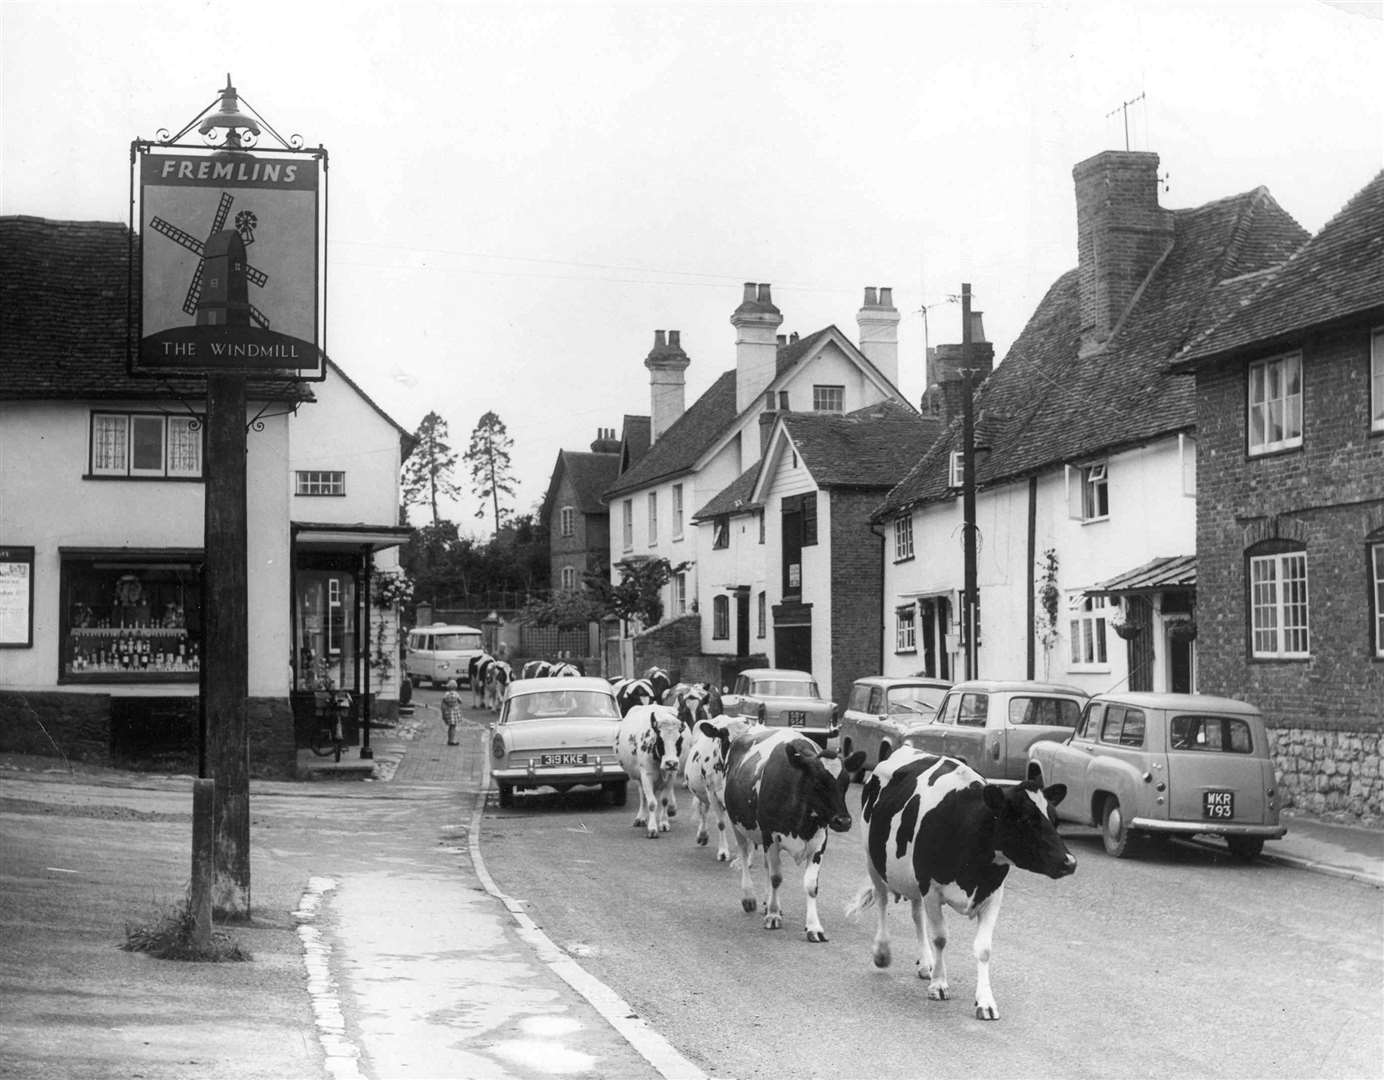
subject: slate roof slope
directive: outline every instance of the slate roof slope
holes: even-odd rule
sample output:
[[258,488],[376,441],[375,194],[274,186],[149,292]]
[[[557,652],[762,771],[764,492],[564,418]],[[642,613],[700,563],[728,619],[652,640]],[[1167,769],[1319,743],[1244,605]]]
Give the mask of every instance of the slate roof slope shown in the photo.
[[[129,272],[129,229],[121,223],[58,221],[28,216],[0,216],[0,400],[110,399],[145,400],[174,396],[194,398],[205,396],[204,380],[137,378],[127,372]],[[314,399],[307,383],[249,379],[246,394],[257,399],[309,401]]]
[[[1286,261],[1308,235],[1263,188],[1174,213],[1174,242],[1103,349],[1081,357],[1078,270],[1068,271],[1054,283],[1003,360],[981,386],[976,394],[977,444],[989,451],[977,461],[977,484],[983,487],[1193,427],[1195,416],[1193,381],[1171,371],[1170,360],[1186,342],[1206,328],[1247,284],[1227,281]],[[877,519],[918,503],[948,497],[946,457],[962,445],[958,420],[889,494],[875,513]]]
[[1362,190],[1279,270],[1259,281],[1259,288],[1224,319],[1189,345],[1178,359],[1181,365],[1255,345],[1268,345],[1312,327],[1354,317],[1365,317],[1384,308],[1384,170]]
[[917,458],[940,434],[940,421],[922,416],[909,407],[892,401],[886,401],[843,415],[808,413],[785,414],[782,419],[803,464],[819,487],[890,487],[897,483]]
[[751,498],[760,469],[760,463],[756,464],[744,472],[700,509],[693,514],[691,520],[695,522],[711,518],[723,514],[746,513],[763,506],[762,502],[754,502]]
[[[692,469],[700,457],[721,437],[738,416],[736,409],[736,370],[732,368],[721,375],[646,452],[625,471],[605,494],[607,500]],[[821,339],[836,331],[833,326],[828,326],[793,343],[779,346],[776,356],[776,375],[780,375],[794,366],[814,348]]]
[[651,417],[643,415],[625,414],[622,423],[622,461],[627,468],[637,462],[648,450],[651,443]]

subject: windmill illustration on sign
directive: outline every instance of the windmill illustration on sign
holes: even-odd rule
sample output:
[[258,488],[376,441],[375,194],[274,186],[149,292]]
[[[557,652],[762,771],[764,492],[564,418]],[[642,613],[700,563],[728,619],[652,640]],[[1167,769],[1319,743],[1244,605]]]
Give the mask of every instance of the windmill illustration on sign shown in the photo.
[[[262,288],[268,282],[268,275],[245,262],[244,249],[253,242],[258,220],[253,211],[244,208],[235,214],[234,230],[223,230],[234,200],[233,196],[223,191],[205,242],[158,216],[151,218],[150,227],[199,257],[182,306],[186,314],[197,315],[199,324],[227,323],[228,319],[215,317],[221,312],[207,309],[225,309],[228,295],[240,293],[243,308],[248,309],[248,317],[265,329],[270,327],[270,319],[244,297],[246,280]],[[204,281],[208,280],[207,267],[209,260],[213,265],[209,294],[203,302]]]

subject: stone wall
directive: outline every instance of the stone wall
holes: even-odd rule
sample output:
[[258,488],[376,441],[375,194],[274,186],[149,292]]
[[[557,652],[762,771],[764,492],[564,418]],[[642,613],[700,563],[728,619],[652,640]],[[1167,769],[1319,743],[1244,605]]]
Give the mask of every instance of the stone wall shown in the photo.
[[1288,728],[1269,731],[1274,743],[1272,751],[1280,790],[1280,806],[1317,814],[1344,813],[1357,818],[1384,816],[1384,777],[1381,773],[1381,755],[1384,751],[1384,741],[1378,731],[1355,731]]

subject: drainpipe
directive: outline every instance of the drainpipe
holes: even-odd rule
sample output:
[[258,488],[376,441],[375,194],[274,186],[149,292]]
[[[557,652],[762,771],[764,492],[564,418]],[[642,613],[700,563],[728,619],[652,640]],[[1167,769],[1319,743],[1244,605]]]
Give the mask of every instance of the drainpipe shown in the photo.
[[1031,681],[1036,678],[1036,579],[1036,509],[1038,478],[1036,474],[1029,478],[1027,518],[1027,548],[1028,570],[1027,579],[1029,584],[1026,607],[1027,624],[1028,628],[1026,656],[1026,678]]

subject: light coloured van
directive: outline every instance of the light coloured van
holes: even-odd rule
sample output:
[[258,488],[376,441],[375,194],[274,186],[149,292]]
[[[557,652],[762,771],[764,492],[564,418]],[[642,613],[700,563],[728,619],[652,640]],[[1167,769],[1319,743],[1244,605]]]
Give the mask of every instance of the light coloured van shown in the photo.
[[419,627],[409,632],[406,643],[405,672],[415,686],[428,682],[439,687],[454,678],[459,686],[468,682],[468,673],[471,660],[485,652],[482,630],[472,626],[441,623],[435,623],[429,626]]

